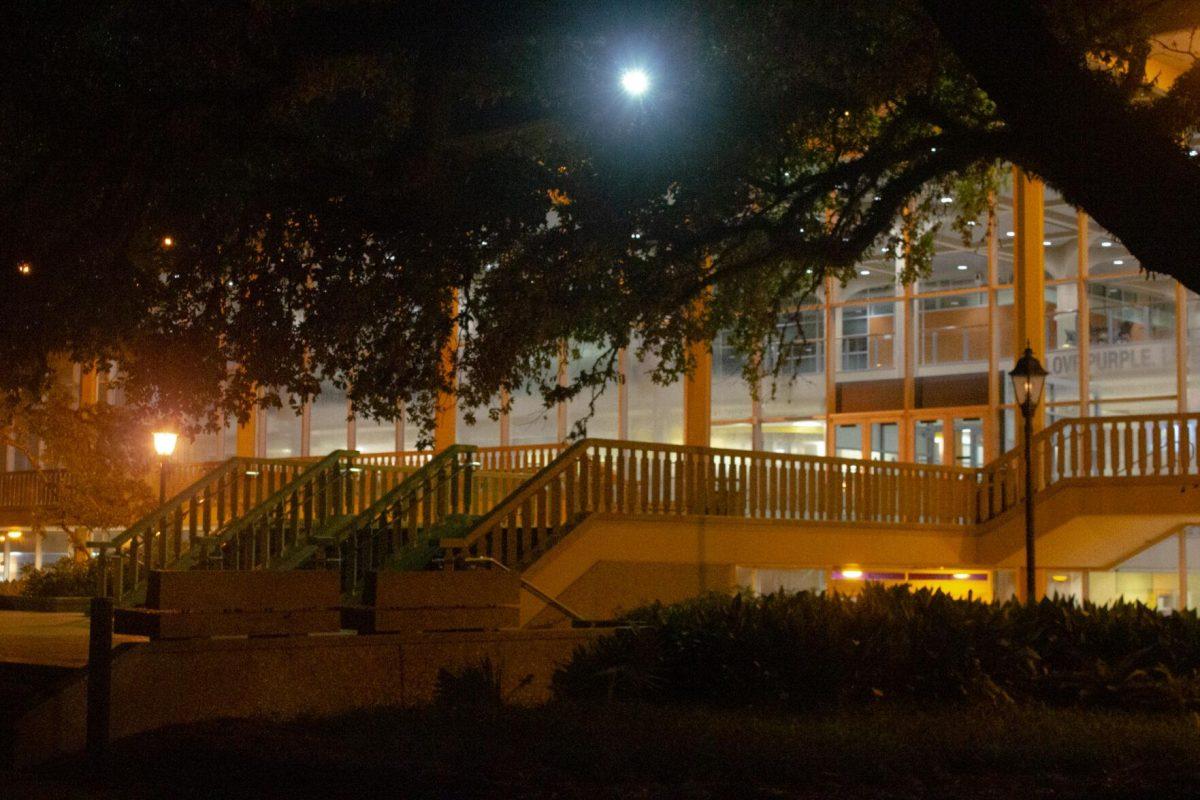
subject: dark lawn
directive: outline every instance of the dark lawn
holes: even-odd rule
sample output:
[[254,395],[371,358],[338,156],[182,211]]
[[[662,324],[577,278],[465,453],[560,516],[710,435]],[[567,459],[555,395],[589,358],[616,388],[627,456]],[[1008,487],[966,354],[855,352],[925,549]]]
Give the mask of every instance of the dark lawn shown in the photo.
[[887,708],[798,716],[626,706],[587,708],[549,706],[535,709],[507,709],[495,714],[445,714],[434,710],[384,711],[297,722],[225,721],[154,732],[117,743],[103,778],[90,777],[82,765],[58,764],[7,784],[15,797],[180,798],[270,797],[687,798],[747,797],[850,798],[1180,798],[1200,796],[1200,726],[1194,716],[984,708],[907,711]]

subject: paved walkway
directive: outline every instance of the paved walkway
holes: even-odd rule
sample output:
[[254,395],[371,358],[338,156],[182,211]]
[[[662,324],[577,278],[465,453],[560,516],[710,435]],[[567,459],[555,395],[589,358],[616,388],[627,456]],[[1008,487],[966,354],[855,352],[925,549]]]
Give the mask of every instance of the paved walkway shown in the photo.
[[[86,614],[71,612],[38,612],[0,611],[0,662],[28,664],[41,664],[66,667],[84,667],[87,661],[89,621]],[[114,643],[146,640],[140,637],[125,636],[114,636]]]

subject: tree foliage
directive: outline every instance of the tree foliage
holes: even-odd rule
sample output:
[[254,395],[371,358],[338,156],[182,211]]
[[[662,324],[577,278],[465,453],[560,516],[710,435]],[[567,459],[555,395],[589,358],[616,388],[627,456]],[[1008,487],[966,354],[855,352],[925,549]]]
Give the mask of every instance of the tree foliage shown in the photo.
[[[928,267],[933,228],[982,216],[999,165],[1010,161],[1040,175],[1125,242],[1146,267],[1200,288],[1190,264],[1200,250],[1200,170],[1183,147],[1200,119],[1200,70],[1190,69],[1167,95],[1152,92],[1143,70],[1155,32],[1184,26],[1188,8],[1161,0],[1010,0],[1003,2],[812,0],[478,4],[450,11],[438,3],[264,1],[222,4],[19,2],[1,32],[7,52],[20,52],[0,85],[0,358],[5,388],[37,388],[52,353],[121,364],[130,398],[201,422],[313,396],[325,380],[346,387],[358,413],[391,419],[402,401],[415,422],[429,423],[438,392],[457,386],[464,407],[496,411],[503,397],[534,389],[548,402],[599,390],[613,379],[618,349],[656,354],[663,381],[689,368],[685,343],[726,329],[757,371],[778,366],[778,319],[829,279],[844,282],[864,255],[886,248],[912,277]],[[565,388],[552,377],[563,340],[597,355]],[[648,70],[652,90],[637,100],[620,92],[618,74],[631,65]],[[946,191],[958,198],[956,221],[937,218]],[[452,371],[438,357],[459,330]]]
[[[151,511],[156,501],[147,478],[152,474],[149,423],[143,411],[135,407],[106,404],[75,405],[62,385],[56,383],[47,394],[37,397],[27,395],[0,407],[0,430],[8,431],[0,441],[15,447],[26,456],[45,485],[48,502],[34,509],[33,529],[36,536],[49,526],[66,531],[76,560],[87,559],[87,545],[93,531],[123,528]],[[24,446],[30,441],[42,443],[36,451]]]

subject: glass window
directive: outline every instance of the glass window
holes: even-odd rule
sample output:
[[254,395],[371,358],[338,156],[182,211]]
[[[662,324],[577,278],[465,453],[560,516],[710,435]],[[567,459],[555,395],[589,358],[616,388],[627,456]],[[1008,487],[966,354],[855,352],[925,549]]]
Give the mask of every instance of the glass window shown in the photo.
[[840,458],[863,459],[862,426],[856,423],[838,425],[835,431],[835,455]]
[[260,424],[265,426],[266,458],[282,458],[301,456],[301,435],[302,429],[301,420],[297,410],[290,407],[285,399],[283,408],[265,408],[260,416]]
[[944,462],[944,451],[943,420],[920,420],[915,423],[914,440],[914,454],[916,463],[940,465]]
[[744,379],[745,358],[733,348],[726,333],[722,331],[713,343],[712,399],[711,415],[713,420],[730,420],[749,419],[752,415],[751,389]]
[[[569,402],[567,407],[568,435],[575,433],[575,424],[586,417],[586,435],[595,438],[618,438],[618,393],[616,385],[608,385],[594,401],[594,410],[592,406],[592,391],[588,388]],[[568,377],[573,381],[585,370],[593,369],[603,350],[595,345],[579,346],[579,357],[571,359],[568,365]]]
[[716,448],[739,449],[748,450],[752,448],[753,425],[747,422],[712,426],[710,440],[711,446]]
[[960,418],[954,420],[954,448],[955,458],[954,463],[958,466],[973,468],[983,466],[984,462],[984,448],[983,421],[979,418]]
[[877,422],[871,424],[871,459],[874,460],[894,462],[899,460],[899,424],[892,422]]
[[[987,297],[985,291],[917,299],[919,314],[918,365],[932,369],[921,369],[922,373],[937,373],[978,372],[988,359],[988,320]],[[938,369],[952,365],[963,365],[947,369]]]
[[1046,367],[1050,373],[1046,382],[1045,399],[1048,403],[1079,400],[1080,371],[1078,322],[1079,299],[1078,282],[1046,287]]
[[323,383],[319,394],[313,399],[310,414],[310,454],[314,456],[325,456],[337,449],[346,449],[348,441],[348,427],[349,409],[345,391],[334,386],[330,383]]
[[1152,280],[1139,276],[1088,282],[1089,352],[1089,393],[1092,401],[1131,397],[1175,396],[1177,392],[1175,368],[1175,315],[1174,281],[1161,278]]
[[644,362],[637,359],[637,342],[629,348],[626,360],[626,380],[628,412],[628,435],[631,440],[675,444],[683,443],[683,389],[679,382],[665,385],[654,382],[651,376],[659,360],[652,354],[648,354]]
[[363,453],[374,453],[393,452],[396,448],[396,423],[389,421],[382,421],[361,417],[355,419],[355,449]]
[[825,441],[826,424],[819,420],[799,420],[795,421],[766,423],[762,425],[763,449],[770,452],[822,456],[826,454]]
[[[822,309],[806,309],[783,317],[779,321],[779,339],[767,354],[769,371],[762,381],[761,405],[763,417],[790,417],[815,415],[825,412],[825,365],[824,314]],[[778,365],[777,376],[774,371]]]
[[839,369],[843,372],[862,372],[894,369],[896,364],[895,334],[896,330],[895,311],[897,303],[891,301],[843,307],[837,310],[840,328],[839,346],[840,352]]

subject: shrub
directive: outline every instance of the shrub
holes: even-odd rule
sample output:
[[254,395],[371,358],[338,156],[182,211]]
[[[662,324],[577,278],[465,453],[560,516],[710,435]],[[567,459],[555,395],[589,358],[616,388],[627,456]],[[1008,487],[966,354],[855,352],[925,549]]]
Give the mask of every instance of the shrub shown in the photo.
[[835,594],[710,595],[672,606],[652,605],[629,614],[630,626],[579,649],[554,678],[554,692],[560,699],[603,698],[696,702],[729,706],[757,705],[798,709],[886,700],[954,702],[1044,702],[1049,704],[1164,709],[1200,709],[1200,624],[1194,612],[1164,616],[1140,604],[1119,603],[1108,608],[1051,598],[1034,605],[955,599],[938,591],[868,585],[858,598]]
[[71,557],[63,557],[41,570],[28,566],[22,570],[23,583],[22,594],[28,597],[45,597],[90,596],[94,594],[98,576],[95,559],[79,562],[74,561]]

